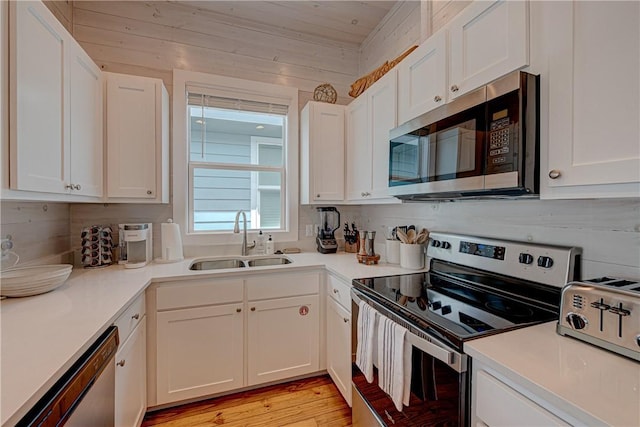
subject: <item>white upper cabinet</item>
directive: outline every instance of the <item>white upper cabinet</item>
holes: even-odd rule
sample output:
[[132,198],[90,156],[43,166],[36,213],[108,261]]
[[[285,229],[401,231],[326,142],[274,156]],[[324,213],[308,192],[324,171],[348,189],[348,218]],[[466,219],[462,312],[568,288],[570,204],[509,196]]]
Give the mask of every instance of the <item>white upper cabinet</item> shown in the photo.
[[424,42],[398,65],[398,100],[397,104],[398,124],[404,123],[445,103],[447,98],[448,91],[447,86],[447,31],[443,29],[436,33]]
[[107,155],[107,196],[110,201],[169,203],[168,159],[168,94],[161,80],[152,78],[110,73],[104,73],[106,77],[106,133]]
[[73,195],[102,196],[102,81],[99,69],[46,7],[40,2],[11,2],[10,7],[10,53],[11,120],[10,125],[10,185],[11,189]]
[[540,17],[539,21],[533,21],[534,28],[539,34],[539,48],[542,66],[541,114],[543,146],[541,172],[541,198],[640,197],[640,2],[545,2],[532,4]]
[[350,103],[347,108],[347,150],[346,177],[347,199],[352,202],[362,202],[371,201],[376,203],[392,201],[399,201],[388,196],[389,140],[389,131],[396,126],[397,71],[392,69],[370,87],[359,97]]
[[301,136],[301,166],[300,170],[301,180],[301,204],[333,203],[344,201],[345,131],[345,106],[312,101],[310,100],[301,112],[300,132]]
[[346,164],[346,186],[347,198],[350,200],[358,200],[366,198],[370,194],[371,186],[371,179],[372,167],[371,162],[372,148],[368,118],[368,113],[367,91],[351,102],[346,109],[347,121]]
[[526,66],[529,58],[528,19],[528,2],[501,0],[497,1],[474,1],[451,21],[449,26],[450,44],[449,99],[453,99],[519,68]]
[[70,156],[71,182],[74,186],[73,193],[83,195],[99,197],[103,195],[103,78],[101,70],[76,43],[69,44],[70,52],[69,70],[70,76]]

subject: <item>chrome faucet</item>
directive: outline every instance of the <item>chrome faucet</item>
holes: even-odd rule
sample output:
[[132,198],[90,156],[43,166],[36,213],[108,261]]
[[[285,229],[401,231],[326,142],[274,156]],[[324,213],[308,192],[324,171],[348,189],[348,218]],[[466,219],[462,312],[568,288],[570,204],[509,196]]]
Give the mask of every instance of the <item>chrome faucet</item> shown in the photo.
[[255,248],[255,241],[249,245],[247,243],[247,226],[246,215],[244,211],[241,210],[236,213],[234,228],[233,233],[239,233],[239,220],[240,214],[242,214],[243,220],[243,239],[242,246],[241,255],[244,256],[248,255],[248,250]]

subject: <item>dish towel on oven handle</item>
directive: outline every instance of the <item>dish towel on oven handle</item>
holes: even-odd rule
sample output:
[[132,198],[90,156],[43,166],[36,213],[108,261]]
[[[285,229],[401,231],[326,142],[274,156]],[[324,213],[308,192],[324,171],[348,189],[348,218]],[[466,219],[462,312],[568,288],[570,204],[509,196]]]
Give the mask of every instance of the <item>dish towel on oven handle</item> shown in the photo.
[[362,372],[369,383],[372,383],[374,378],[373,373],[373,362],[374,350],[375,328],[377,311],[364,301],[359,301],[359,313],[357,321],[357,337],[356,360],[356,364]]
[[378,354],[378,371],[379,387],[390,396],[397,410],[402,412],[403,404],[408,407],[409,403],[411,376],[411,364],[412,346],[405,338],[407,331],[406,329],[383,315],[379,315],[378,322],[378,346],[377,350]]

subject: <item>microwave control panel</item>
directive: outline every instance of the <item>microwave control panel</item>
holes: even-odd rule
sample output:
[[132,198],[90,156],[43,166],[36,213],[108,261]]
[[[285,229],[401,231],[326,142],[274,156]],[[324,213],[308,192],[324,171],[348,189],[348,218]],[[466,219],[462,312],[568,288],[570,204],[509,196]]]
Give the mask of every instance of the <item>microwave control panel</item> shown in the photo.
[[512,120],[508,109],[504,109],[491,114],[492,121],[489,123],[487,148],[486,157],[486,173],[490,174],[510,172],[515,170],[514,154],[517,146],[516,142],[517,134],[515,130],[517,124]]

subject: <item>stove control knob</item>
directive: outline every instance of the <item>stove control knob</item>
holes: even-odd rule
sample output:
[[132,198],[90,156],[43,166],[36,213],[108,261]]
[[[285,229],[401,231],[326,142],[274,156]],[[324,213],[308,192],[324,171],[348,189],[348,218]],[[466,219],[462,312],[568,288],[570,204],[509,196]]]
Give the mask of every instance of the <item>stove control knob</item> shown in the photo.
[[451,306],[449,305],[447,305],[442,307],[442,311],[441,311],[443,315],[446,315],[452,312]]
[[439,310],[441,307],[441,302],[439,301],[434,301],[431,306],[433,310]]
[[539,256],[537,262],[538,266],[542,267],[547,269],[552,267],[554,263],[552,258],[551,257],[543,256]]
[[566,319],[570,326],[575,330],[580,330],[585,328],[588,324],[588,320],[583,315],[576,313],[571,312],[567,314]]
[[435,247],[441,247],[441,242],[437,240],[433,240],[432,242],[432,246]]
[[533,257],[531,254],[525,253],[520,253],[519,256],[519,263],[524,264],[532,264],[533,262]]
[[636,342],[639,347],[640,347],[640,335],[636,336]]
[[448,242],[445,241],[441,243],[443,244],[441,245],[443,249],[449,249],[451,248],[451,244]]

